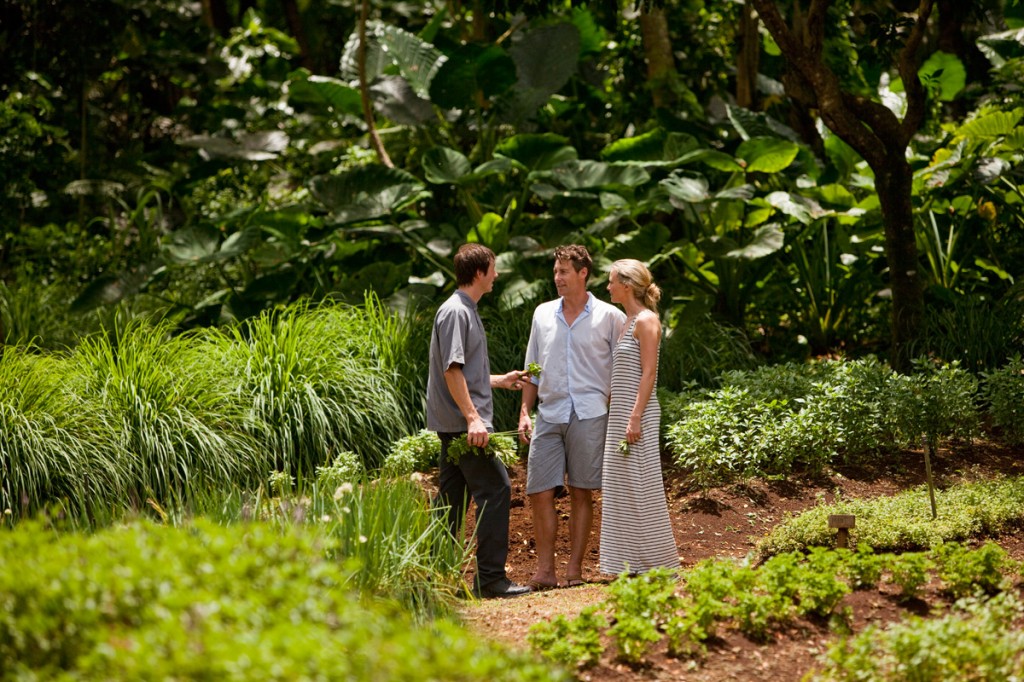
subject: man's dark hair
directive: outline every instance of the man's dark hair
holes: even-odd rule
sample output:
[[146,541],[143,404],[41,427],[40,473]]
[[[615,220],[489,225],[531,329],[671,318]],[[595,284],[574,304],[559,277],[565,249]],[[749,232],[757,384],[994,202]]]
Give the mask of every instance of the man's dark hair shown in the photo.
[[491,264],[495,259],[495,255],[491,249],[480,244],[472,243],[466,243],[459,248],[454,258],[454,267],[456,278],[456,284],[460,287],[472,284],[477,273],[486,274]]
[[557,261],[566,261],[570,262],[577,273],[586,267],[588,277],[593,273],[593,263],[590,255],[587,249],[581,245],[564,245],[556,248],[554,252],[554,256]]

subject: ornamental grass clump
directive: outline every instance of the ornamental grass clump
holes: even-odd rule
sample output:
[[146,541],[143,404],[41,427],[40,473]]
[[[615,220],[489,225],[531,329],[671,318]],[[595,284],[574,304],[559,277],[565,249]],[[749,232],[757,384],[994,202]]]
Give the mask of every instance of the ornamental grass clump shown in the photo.
[[15,519],[25,514],[30,515],[59,500],[65,514],[84,517],[92,510],[121,505],[129,484],[126,462],[109,447],[113,434],[99,414],[86,408],[80,398],[65,388],[71,363],[61,355],[38,355],[8,346],[0,357],[0,514],[9,509],[8,517]]
[[243,410],[212,365],[213,359],[198,335],[171,336],[171,324],[150,325],[136,320],[115,336],[99,335],[86,338],[69,358],[69,384],[82,401],[83,409],[94,415],[110,438],[114,458],[128,476],[126,499],[137,508],[149,497],[158,502],[187,501],[194,492],[251,482],[258,465],[254,442],[242,430]]
[[416,483],[407,479],[381,479],[370,484],[344,483],[334,489],[318,489],[314,491],[309,516],[332,540],[329,556],[353,569],[350,584],[364,594],[387,595],[423,617],[449,613],[455,600],[465,590],[461,571],[471,553],[471,547],[452,538],[444,516],[433,512],[428,498]]
[[355,356],[346,349],[356,338],[365,337],[366,329],[352,321],[344,326],[340,316],[308,311],[299,305],[279,313],[262,315],[234,331],[234,343],[222,353],[223,362],[234,371],[238,399],[248,404],[246,428],[275,468],[290,470],[300,478],[312,476],[317,468],[345,449],[360,454],[367,468],[374,468],[384,457],[393,434],[408,427],[406,413],[396,391],[392,373],[383,369],[377,362]]

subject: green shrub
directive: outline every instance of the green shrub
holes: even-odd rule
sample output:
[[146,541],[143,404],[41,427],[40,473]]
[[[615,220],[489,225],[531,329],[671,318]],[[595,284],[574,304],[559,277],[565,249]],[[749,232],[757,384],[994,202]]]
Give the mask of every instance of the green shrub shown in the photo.
[[698,315],[689,315],[680,320],[666,332],[661,351],[658,371],[659,383],[669,391],[680,392],[691,386],[713,387],[722,373],[732,370],[748,370],[756,367],[757,359],[745,335],[741,330],[720,323],[705,313]]
[[836,550],[841,553],[846,551],[846,558],[844,562],[845,573],[849,580],[852,588],[856,590],[876,588],[881,578],[885,563],[883,555],[876,554],[868,543],[860,543],[852,553],[847,550]]
[[316,487],[323,491],[335,489],[344,483],[360,481],[365,478],[366,473],[363,467],[362,461],[356,453],[349,451],[341,451],[329,465],[316,468]]
[[115,457],[111,447],[112,431],[99,414],[86,408],[79,398],[65,388],[69,371],[69,360],[57,355],[36,355],[17,348],[6,348],[0,358],[0,507],[0,511],[9,510],[12,518],[33,514],[60,499],[66,513],[84,516],[97,509],[122,505],[128,480],[127,463]]
[[349,346],[358,345],[367,333],[362,317],[350,311],[326,308],[312,312],[299,305],[276,314],[266,314],[233,331],[235,342],[222,348],[218,354],[224,366],[231,369],[238,397],[250,408],[245,428],[270,456],[272,465],[305,477],[345,449],[361,455],[367,468],[374,468],[381,462],[394,435],[413,431],[393,374],[375,359],[356,354]]
[[440,440],[436,433],[424,429],[414,435],[404,437],[394,443],[384,460],[381,470],[381,475],[395,477],[405,476],[415,472],[424,472],[438,465],[440,456]]
[[929,573],[936,565],[927,552],[908,552],[903,554],[889,555],[887,563],[890,582],[901,588],[901,598],[908,599],[917,597],[924,586],[928,583],[930,578]]
[[883,629],[871,625],[855,637],[839,642],[828,651],[824,669],[814,674],[814,679],[835,682],[908,682],[925,680],[932,682],[994,681],[1020,679],[1024,673],[1024,634],[1015,625],[1024,611],[1015,595],[1005,593],[988,601],[971,599],[958,602],[949,614],[935,619],[912,617]]
[[1024,478],[1015,477],[954,485],[947,489],[935,491],[938,517],[932,520],[927,488],[922,485],[895,495],[865,500],[838,501],[832,504],[817,506],[781,523],[759,541],[755,551],[762,558],[779,553],[832,544],[834,531],[828,528],[828,516],[834,514],[851,514],[857,517],[856,528],[850,531],[853,543],[864,543],[879,551],[897,551],[928,548],[946,541],[961,541],[978,537],[995,536],[1024,520]]
[[357,680],[544,680],[565,678],[528,659],[483,642],[445,620],[420,628],[390,602],[360,599],[351,589],[354,574],[331,557],[337,542],[303,526],[274,527],[257,523],[228,527],[198,521],[184,530],[138,523],[113,528],[93,535],[59,535],[30,522],[0,533],[0,551],[5,561],[0,583],[0,680],[39,679],[215,679],[256,680],[336,679]]
[[976,379],[954,365],[936,367],[923,362],[914,376],[897,375],[873,357],[852,361],[831,361],[763,367],[753,371],[731,371],[722,375],[722,387],[702,398],[670,403],[669,418],[676,421],[664,428],[666,444],[678,464],[692,473],[695,484],[703,490],[742,476],[788,475],[795,467],[817,472],[837,462],[861,463],[875,459],[898,447],[918,444],[922,433],[935,438],[970,438],[977,434]]
[[588,606],[575,618],[570,620],[561,615],[557,615],[549,621],[542,621],[531,626],[526,639],[532,649],[548,660],[574,670],[584,670],[598,663],[604,650],[601,640],[602,630],[608,626],[604,617],[597,613],[598,606]]
[[607,605],[613,624],[607,631],[617,645],[619,658],[628,664],[635,666],[641,663],[651,645],[661,640],[661,629],[682,604],[676,593],[678,585],[678,573],[661,567],[636,576],[622,575],[609,586]]
[[1024,443],[1024,362],[1020,355],[1015,355],[1005,366],[987,373],[983,374],[983,394],[988,406],[988,414],[993,426],[998,428],[1003,439],[1012,444]]
[[944,581],[944,590],[955,598],[969,597],[980,591],[985,594],[992,595],[1007,588],[1011,582],[1005,574],[1016,570],[1017,565],[1000,546],[992,542],[987,542],[979,548],[974,550],[956,543],[943,544],[932,550],[939,568],[939,577]]

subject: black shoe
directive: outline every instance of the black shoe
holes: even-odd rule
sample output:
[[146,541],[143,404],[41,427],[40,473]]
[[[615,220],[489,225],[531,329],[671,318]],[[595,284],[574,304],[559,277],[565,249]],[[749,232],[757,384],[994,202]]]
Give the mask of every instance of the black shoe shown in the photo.
[[505,578],[493,582],[485,586],[478,587],[474,589],[474,595],[479,598],[489,599],[492,598],[509,598],[529,594],[533,589],[526,585],[519,585]]

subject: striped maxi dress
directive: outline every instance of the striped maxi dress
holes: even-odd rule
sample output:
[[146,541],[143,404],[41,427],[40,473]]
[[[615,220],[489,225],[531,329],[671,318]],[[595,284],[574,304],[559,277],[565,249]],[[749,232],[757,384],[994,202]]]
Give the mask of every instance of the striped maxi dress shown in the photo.
[[659,447],[660,406],[654,391],[641,418],[642,434],[640,440],[630,446],[628,456],[620,451],[641,378],[640,350],[639,343],[633,335],[636,323],[634,318],[613,350],[611,395],[603,464],[602,501],[600,543],[600,572],[606,574],[641,573],[656,567],[679,568],[679,557],[669,516],[661,466]]

